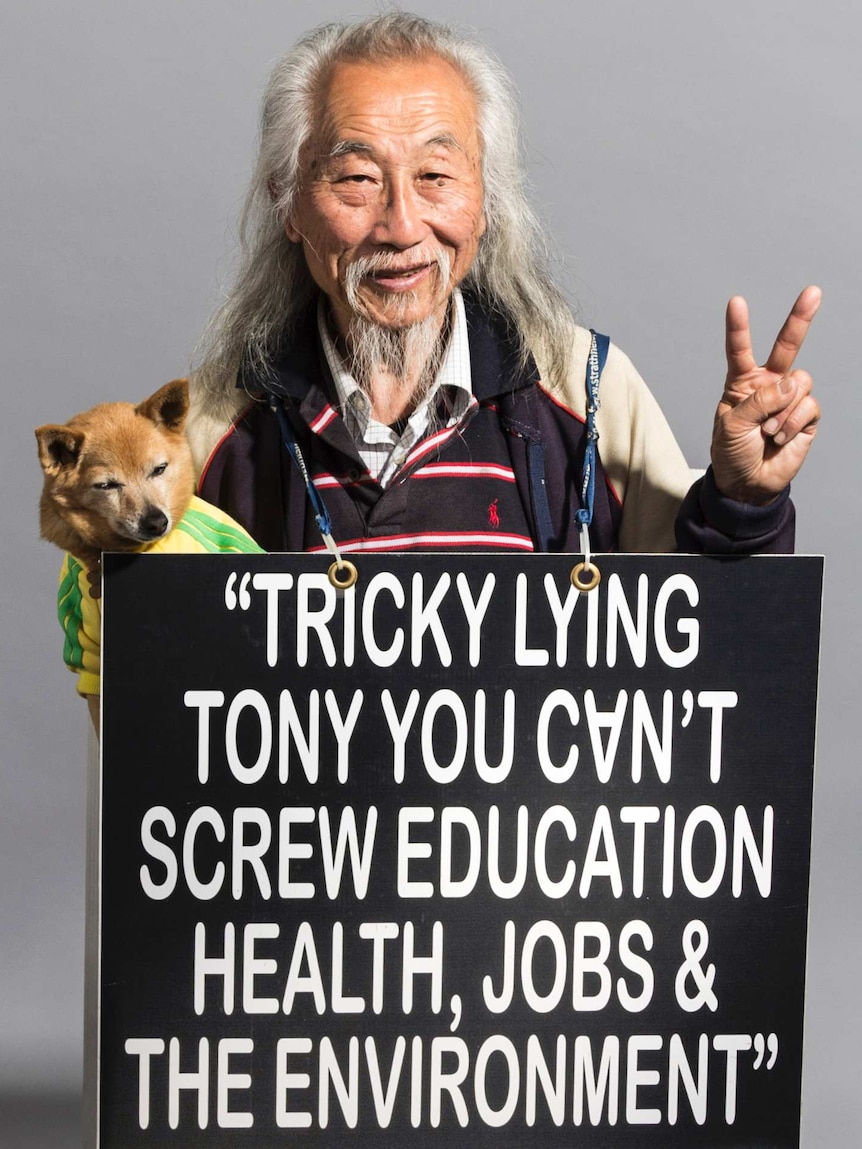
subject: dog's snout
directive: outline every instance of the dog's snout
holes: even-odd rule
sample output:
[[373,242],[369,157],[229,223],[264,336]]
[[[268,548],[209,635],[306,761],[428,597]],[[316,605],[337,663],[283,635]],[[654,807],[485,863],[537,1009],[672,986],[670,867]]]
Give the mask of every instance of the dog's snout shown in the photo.
[[161,509],[153,507],[147,510],[141,517],[139,524],[140,535],[147,540],[160,538],[167,532],[169,519]]

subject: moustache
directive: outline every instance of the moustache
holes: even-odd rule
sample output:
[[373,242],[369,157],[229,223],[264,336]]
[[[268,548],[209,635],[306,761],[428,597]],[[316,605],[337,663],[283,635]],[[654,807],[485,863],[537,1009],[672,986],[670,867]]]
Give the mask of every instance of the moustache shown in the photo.
[[429,265],[436,265],[444,283],[448,282],[451,263],[448,253],[440,249],[424,251],[420,249],[410,253],[409,260],[387,252],[380,252],[358,258],[348,265],[345,275],[345,287],[348,297],[357,291],[362,280],[380,273],[400,274],[410,272]]

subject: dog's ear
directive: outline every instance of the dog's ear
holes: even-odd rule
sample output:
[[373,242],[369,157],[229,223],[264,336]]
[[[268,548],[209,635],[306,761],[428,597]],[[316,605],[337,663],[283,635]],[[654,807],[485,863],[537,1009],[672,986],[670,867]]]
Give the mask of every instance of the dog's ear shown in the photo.
[[171,431],[182,432],[189,408],[188,379],[177,379],[165,385],[135,408],[136,413],[145,417]]
[[48,474],[55,474],[64,468],[73,467],[77,464],[85,437],[85,432],[61,425],[45,425],[36,429],[35,433],[37,438],[39,458],[44,471]]

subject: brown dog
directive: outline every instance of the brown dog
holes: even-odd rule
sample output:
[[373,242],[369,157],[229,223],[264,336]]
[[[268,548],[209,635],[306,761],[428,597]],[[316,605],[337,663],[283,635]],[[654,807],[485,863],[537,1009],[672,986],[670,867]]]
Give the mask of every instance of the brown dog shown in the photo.
[[90,571],[98,571],[102,551],[137,552],[170,532],[184,515],[193,494],[194,477],[191,456],[184,432],[189,403],[187,380],[174,380],[138,405],[121,402],[103,404],[74,417],[65,425],[45,425],[36,429],[40,461],[46,476],[40,503],[41,536],[72,554]]

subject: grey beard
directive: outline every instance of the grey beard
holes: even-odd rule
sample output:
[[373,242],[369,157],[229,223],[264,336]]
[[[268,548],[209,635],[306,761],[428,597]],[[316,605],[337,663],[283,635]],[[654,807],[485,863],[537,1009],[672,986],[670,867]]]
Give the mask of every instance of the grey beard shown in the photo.
[[[433,386],[444,357],[447,332],[446,324],[441,331],[435,315],[408,325],[398,325],[398,309],[406,311],[412,297],[408,294],[392,298],[394,313],[391,324],[384,326],[367,318],[358,289],[362,279],[371,272],[392,266],[393,259],[387,252],[359,259],[348,267],[345,279],[345,293],[353,315],[348,330],[349,363],[352,374],[360,388],[368,395],[375,376],[382,372],[393,377],[403,390],[410,388],[413,408],[419,406]],[[450,260],[445,252],[434,253],[441,284],[449,281]]]
[[436,317],[430,317],[403,328],[384,327],[355,315],[349,326],[350,370],[358,385],[366,394],[370,394],[372,381],[379,373],[384,372],[395,379],[401,391],[410,388],[413,408],[419,406],[432,388],[443,360],[446,342],[444,333],[440,330]]

